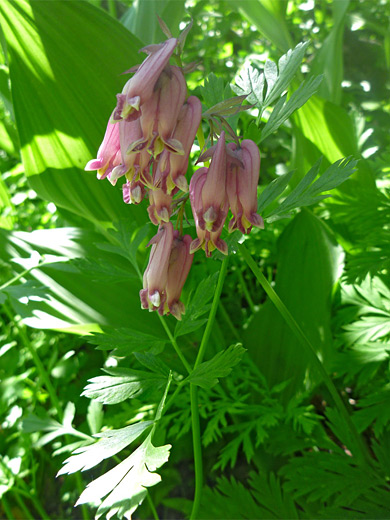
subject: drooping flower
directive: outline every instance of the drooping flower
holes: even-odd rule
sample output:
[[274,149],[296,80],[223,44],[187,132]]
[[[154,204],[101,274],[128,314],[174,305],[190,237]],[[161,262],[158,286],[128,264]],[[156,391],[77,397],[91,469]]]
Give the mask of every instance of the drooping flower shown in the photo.
[[257,190],[260,168],[260,155],[258,147],[252,140],[243,140],[239,148],[235,143],[229,143],[227,147],[231,150],[238,161],[228,158],[227,179],[227,183],[226,187],[229,204],[233,217],[229,224],[229,232],[239,229],[243,234],[248,234],[254,225],[255,226],[263,229],[264,225],[263,219],[257,213]]
[[120,146],[121,154],[121,164],[115,167],[110,174],[108,178],[112,185],[115,185],[118,179],[124,175],[126,175],[127,180],[130,181],[134,178],[137,170],[137,154],[127,154],[126,151],[130,143],[138,140],[142,134],[141,128],[139,120],[129,122],[124,120],[123,120],[115,124],[119,129]]
[[140,50],[148,54],[148,56],[140,66],[134,75],[125,85],[121,94],[117,94],[117,105],[112,116],[112,121],[119,121],[123,119],[127,121],[131,121],[140,117],[143,105],[152,97],[157,80],[168,63],[171,56],[178,42],[177,38],[172,38],[160,44],[150,45]]
[[166,300],[164,309],[164,313],[170,313],[179,320],[181,320],[181,316],[185,311],[184,305],[180,300],[181,293],[191,267],[193,259],[193,255],[190,252],[190,245],[192,241],[191,236],[187,235],[179,237],[177,231],[173,242],[168,271],[168,278],[166,288]]
[[210,256],[212,251],[216,248],[227,255],[227,245],[220,237],[221,232],[228,212],[228,202],[226,192],[226,155],[225,134],[222,132],[215,149],[213,157],[209,168],[201,168],[192,176],[190,184],[190,198],[192,210],[194,215],[198,239],[194,240],[191,246],[191,252],[195,251],[201,247],[205,249],[207,256]]
[[150,253],[149,262],[144,274],[143,281],[143,288],[140,292],[141,306],[145,309],[152,311],[157,310],[160,315],[172,313],[179,321],[185,310],[183,304],[180,300],[180,296],[191,266],[193,258],[189,251],[190,244],[192,239],[188,234],[181,238],[178,231],[173,229],[172,223],[168,222],[160,225],[157,235],[148,243],[153,245]]
[[162,313],[166,299],[166,287],[168,279],[168,273],[169,263],[174,235],[173,224],[169,222],[160,226],[158,232],[148,244],[152,246],[150,254],[149,262],[143,276],[143,288],[140,292],[141,306],[145,309],[154,310],[161,309]]
[[147,103],[143,106],[140,121],[142,132],[142,137],[137,141],[132,143],[128,149],[128,153],[146,147],[151,154],[155,159],[165,148],[172,153],[183,155],[184,151],[182,144],[176,139],[172,137],[173,132],[177,123],[178,117],[186,96],[187,89],[185,79],[181,68],[174,66],[167,66],[158,79],[152,96]]
[[108,123],[103,141],[97,153],[97,158],[89,161],[85,167],[85,171],[90,171],[97,170],[97,175],[98,179],[103,179],[109,175],[115,167],[121,163],[121,156],[120,143],[119,128],[116,124]]
[[181,109],[175,129],[172,137],[177,140],[182,144],[184,151],[184,155],[180,155],[172,153],[165,149],[159,159],[154,179],[155,185],[161,187],[166,193],[170,193],[177,187],[183,191],[188,193],[188,184],[185,175],[187,171],[190,152],[201,120],[202,108],[200,100],[194,96],[190,96]]

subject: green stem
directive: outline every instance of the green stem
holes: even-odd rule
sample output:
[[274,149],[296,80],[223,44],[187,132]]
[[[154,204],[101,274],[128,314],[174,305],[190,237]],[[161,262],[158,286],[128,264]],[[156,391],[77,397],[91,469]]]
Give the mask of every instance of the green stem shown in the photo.
[[[203,483],[203,468],[201,438],[199,413],[198,394],[198,389],[197,385],[191,384],[190,391],[192,427],[195,475],[195,491],[193,504],[191,513],[190,520],[195,520],[198,515],[201,499]],[[228,256],[223,261],[221,267],[218,280],[217,285],[207,323],[202,339],[194,367],[197,368],[202,361],[205,353],[214,322],[219,303],[224,281],[226,276],[228,261]]]
[[225,308],[224,304],[220,301],[219,306],[219,310],[221,313],[224,319],[231,331],[236,340],[241,341],[241,340],[240,336],[230,318]]
[[48,374],[36,350],[32,345],[26,333],[24,326],[20,324],[16,318],[15,319],[7,304],[4,304],[4,309],[10,321],[14,323],[17,328],[23,344],[30,354],[37,369],[40,377],[44,384],[49,395],[50,400],[52,405],[56,410],[61,423],[63,415],[61,407],[54,388],[51,382]]
[[114,18],[118,17],[117,16],[117,12],[116,7],[115,0],[108,0],[108,11],[110,15]]
[[160,321],[166,332],[178,356],[182,362],[188,373],[191,373],[192,370],[191,367],[185,358],[180,349],[166,322],[163,317],[158,314]]
[[[58,417],[60,423],[63,419],[63,412],[59,401],[57,397],[55,389],[50,380],[50,378],[36,350],[30,341],[26,333],[24,326],[19,323],[13,316],[7,304],[4,304],[4,310],[11,321],[13,321],[19,332],[23,344],[29,352],[38,371],[39,375],[45,386],[48,393],[52,405],[56,410]],[[80,475],[76,473],[75,478],[77,487],[80,495],[83,489],[82,482]],[[84,503],[82,506],[82,515],[84,520],[89,520],[89,516],[87,508]]]
[[187,381],[188,380],[184,379],[178,384],[174,392],[168,400],[164,407],[163,412],[164,416],[168,410],[174,402],[176,398],[182,387]]
[[195,362],[194,369],[202,362],[207,346],[210,335],[212,330],[213,324],[217,310],[223,285],[226,276],[228,261],[228,256],[223,261],[221,267],[218,280],[216,289],[213,300],[212,305],[205,330],[202,339],[196,360]]
[[18,493],[14,493],[15,499],[20,507],[24,514],[26,519],[30,520],[34,520],[34,518],[31,514],[27,508],[27,507],[21,497]]
[[150,494],[149,490],[148,489],[147,495],[147,499],[152,512],[153,516],[155,520],[159,520],[159,518],[155,507],[151,497]]
[[12,511],[5,496],[6,495],[3,495],[1,501],[2,499],[2,506],[8,520],[15,520],[15,518],[12,513]]
[[253,301],[251,297],[246,283],[240,268],[237,265],[237,272],[240,284],[250,308],[252,315],[255,311],[255,306]]
[[310,356],[314,365],[320,373],[327,388],[332,397],[334,402],[345,422],[352,436],[355,440],[365,461],[371,465],[371,460],[367,448],[352,421],[347,409],[332,380],[326,371],[321,361],[317,355],[314,347],[301,328],[265,277],[260,269],[245,246],[241,243],[240,251],[248,266],[252,271],[259,283],[263,288],[291,330]]
[[26,269],[6,282],[1,286],[0,287],[0,291],[1,291],[10,285],[14,283],[23,277],[34,269],[35,269],[39,268],[49,262],[42,262],[38,264],[37,265],[30,268]]

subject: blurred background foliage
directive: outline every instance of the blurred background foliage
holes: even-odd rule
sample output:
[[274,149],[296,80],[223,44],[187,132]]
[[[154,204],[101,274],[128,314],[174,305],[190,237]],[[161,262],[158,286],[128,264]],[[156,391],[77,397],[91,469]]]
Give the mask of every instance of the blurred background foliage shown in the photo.
[[[180,365],[156,317],[139,309],[137,268],[145,265],[147,237],[153,236],[143,207],[124,206],[119,189],[96,181],[93,174],[83,172],[83,165],[96,153],[116,95],[124,81],[120,73],[139,62],[137,48],[164,39],[156,15],[161,16],[176,36],[192,19],[193,25],[186,42],[184,62],[198,65],[187,77],[190,91],[202,97],[202,85],[211,72],[228,85],[251,63],[262,68],[266,59],[275,60],[302,41],[309,41],[304,61],[289,94],[309,75],[325,75],[317,93],[275,133],[262,140],[260,191],[284,173],[295,170],[288,189],[292,189],[321,155],[324,167],[349,154],[359,159],[357,172],[328,199],[287,219],[276,220],[262,231],[254,230],[245,244],[314,344],[345,402],[369,452],[370,464],[354,459],[354,447],[325,388],[291,334],[239,255],[233,255],[212,337],[211,355],[241,339],[248,351],[243,362],[219,386],[200,392],[206,482],[201,513],[203,518],[390,518],[390,391],[389,387],[390,293],[389,175],[390,171],[390,5],[388,1],[342,0],[338,1],[220,0],[104,0],[48,2],[22,0],[1,5],[0,104],[0,493],[2,518],[93,518],[92,508],[72,508],[85,484],[110,467],[111,461],[81,475],[54,478],[62,463],[83,437],[153,416],[162,392],[141,395],[110,407],[80,396],[87,380],[100,374],[100,367],[142,367],[131,353],[146,345],[169,366],[180,372]],[[162,483],[151,489],[152,506],[146,500],[135,517],[151,518],[155,507],[160,518],[185,518],[191,509],[193,475],[188,396],[183,392],[160,425],[159,441],[173,444],[170,461],[161,469]],[[197,286],[219,267],[198,255],[183,295],[189,306]],[[256,113],[249,111],[241,116],[237,126],[240,135],[257,140]],[[194,359],[201,332],[191,330],[180,338],[185,355]],[[106,336],[83,336],[88,333],[105,331]],[[49,439],[42,432],[55,432]]]

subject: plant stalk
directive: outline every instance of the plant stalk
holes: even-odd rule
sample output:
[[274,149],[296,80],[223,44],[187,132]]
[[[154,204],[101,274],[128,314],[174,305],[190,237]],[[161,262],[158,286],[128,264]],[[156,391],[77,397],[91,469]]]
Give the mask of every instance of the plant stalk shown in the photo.
[[[198,386],[192,383],[190,387],[191,411],[192,425],[195,477],[195,489],[194,500],[190,520],[196,520],[199,510],[203,484],[203,467],[199,413],[198,394]],[[228,257],[226,257],[222,263],[215,293],[206,326],[195,363],[194,370],[199,366],[203,359],[214,322],[219,303],[222,290],[227,271]]]
[[296,321],[263,274],[243,243],[239,247],[242,255],[248,266],[252,271],[259,283],[263,288],[272,302],[301,344],[309,354],[315,367],[321,375],[326,386],[333,399],[335,404],[344,420],[346,425],[360,450],[363,460],[371,466],[371,460],[367,448],[352,421],[347,409],[332,380],[326,371],[321,361],[317,355],[314,347],[299,325]]

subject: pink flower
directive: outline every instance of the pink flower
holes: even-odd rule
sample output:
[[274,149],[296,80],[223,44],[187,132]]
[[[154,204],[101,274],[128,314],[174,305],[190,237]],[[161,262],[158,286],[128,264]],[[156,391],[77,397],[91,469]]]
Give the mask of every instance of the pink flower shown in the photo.
[[129,144],[139,139],[142,134],[141,128],[139,120],[129,122],[124,120],[123,120],[115,124],[119,127],[119,132],[121,156],[121,164],[113,169],[108,177],[108,178],[112,185],[116,184],[118,178],[124,175],[126,175],[127,180],[132,180],[137,170],[136,166],[138,157],[137,154],[125,154]]
[[140,117],[143,105],[152,97],[157,80],[167,65],[172,54],[178,42],[174,37],[160,44],[147,46],[141,50],[149,55],[140,66],[132,78],[127,82],[122,91],[122,93],[117,95],[117,106],[113,113],[112,118],[113,121],[119,121],[123,119],[127,121],[131,121]]
[[155,159],[165,149],[173,153],[184,155],[184,150],[182,144],[176,139],[172,138],[172,134],[175,128],[180,111],[185,99],[187,91],[186,83],[181,68],[174,66],[168,66],[161,74],[156,84],[153,94],[149,100],[142,108],[142,113],[140,121],[142,132],[142,137],[131,145],[128,152],[146,147]]
[[228,159],[227,182],[227,193],[230,207],[233,217],[229,224],[229,232],[239,229],[243,234],[248,234],[253,226],[264,228],[263,220],[257,213],[257,190],[260,168],[260,154],[257,146],[252,140],[243,140],[239,148],[233,143],[229,143],[229,148],[238,161]]
[[144,309],[155,310],[159,309],[163,313],[164,306],[166,299],[166,287],[168,280],[168,271],[170,258],[174,235],[173,226],[171,222],[161,225],[157,233],[148,244],[152,246],[149,259],[149,262],[143,277],[143,288],[140,292],[141,305]]
[[85,167],[85,171],[90,171],[97,170],[97,176],[99,179],[103,179],[109,175],[114,168],[120,164],[121,160],[120,142],[119,129],[118,125],[108,122],[108,123],[103,141],[97,153],[97,158],[89,161]]
[[169,263],[168,274],[168,278],[166,288],[166,300],[164,310],[165,313],[170,313],[179,320],[181,320],[181,316],[185,311],[184,304],[179,300],[184,285],[190,270],[194,256],[190,252],[190,246],[192,239],[188,234],[180,238],[177,231],[177,234],[173,241],[172,249]]
[[181,109],[175,129],[172,137],[182,143],[184,151],[184,155],[174,154],[165,149],[159,159],[155,176],[155,185],[160,186],[165,192],[170,193],[176,186],[184,192],[188,192],[188,184],[185,175],[187,171],[190,151],[200,124],[202,109],[201,103],[197,97],[191,95]]
[[178,231],[173,229],[173,224],[169,222],[161,225],[158,232],[148,244],[153,244],[150,254],[148,265],[143,278],[143,288],[140,292],[141,305],[144,309],[157,310],[160,315],[172,313],[179,321],[184,311],[184,305],[179,300],[182,290],[192,264],[193,257],[189,251],[190,244],[192,239],[188,234],[181,238]]
[[198,239],[194,240],[191,246],[191,252],[195,251],[201,247],[205,249],[207,256],[210,256],[212,251],[217,247],[222,253],[227,254],[227,245],[220,237],[222,230],[228,211],[228,202],[226,192],[226,155],[225,134],[222,132],[214,152],[210,167],[200,169],[192,176],[190,184],[190,198],[192,210],[194,215]]

